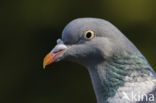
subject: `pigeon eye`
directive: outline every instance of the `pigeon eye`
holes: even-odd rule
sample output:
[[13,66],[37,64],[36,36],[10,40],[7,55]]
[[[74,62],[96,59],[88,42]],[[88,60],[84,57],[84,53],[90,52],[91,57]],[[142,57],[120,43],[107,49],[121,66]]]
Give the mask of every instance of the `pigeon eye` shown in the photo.
[[88,30],[84,32],[84,37],[86,40],[90,40],[94,38],[95,37],[95,33],[91,30]]

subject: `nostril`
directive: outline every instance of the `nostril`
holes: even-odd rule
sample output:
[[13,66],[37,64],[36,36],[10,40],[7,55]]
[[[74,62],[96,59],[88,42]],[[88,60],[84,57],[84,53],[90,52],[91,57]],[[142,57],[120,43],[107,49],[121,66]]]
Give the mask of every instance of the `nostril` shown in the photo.
[[61,49],[56,51],[52,52],[54,53],[57,53],[62,51],[66,49]]
[[57,44],[53,50],[50,52],[57,53],[63,51],[68,48],[67,47],[67,46],[63,44]]

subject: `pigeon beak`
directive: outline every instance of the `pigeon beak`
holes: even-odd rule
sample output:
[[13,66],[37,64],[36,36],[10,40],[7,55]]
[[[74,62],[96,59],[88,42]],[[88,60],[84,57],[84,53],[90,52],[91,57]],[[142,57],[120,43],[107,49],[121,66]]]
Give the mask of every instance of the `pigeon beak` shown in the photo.
[[53,50],[52,48],[52,51],[46,55],[43,61],[43,68],[44,68],[48,65],[54,62],[59,60],[59,59],[63,54],[66,50],[67,48],[67,46],[63,44],[57,44],[54,48]]

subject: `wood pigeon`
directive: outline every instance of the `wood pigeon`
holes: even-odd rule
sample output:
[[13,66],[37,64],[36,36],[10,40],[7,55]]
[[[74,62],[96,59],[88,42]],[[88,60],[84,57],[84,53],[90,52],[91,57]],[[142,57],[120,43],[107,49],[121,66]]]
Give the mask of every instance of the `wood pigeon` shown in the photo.
[[79,18],[70,22],[64,29],[62,33],[62,38],[57,40],[57,44],[54,48],[44,59],[43,63],[43,67],[44,67],[54,62],[61,60],[66,60],[78,63],[86,67],[89,72],[97,99],[97,103],[156,103],[156,76],[155,72],[149,64],[145,58],[129,39],[121,33],[116,27],[109,22],[105,20],[97,18]]

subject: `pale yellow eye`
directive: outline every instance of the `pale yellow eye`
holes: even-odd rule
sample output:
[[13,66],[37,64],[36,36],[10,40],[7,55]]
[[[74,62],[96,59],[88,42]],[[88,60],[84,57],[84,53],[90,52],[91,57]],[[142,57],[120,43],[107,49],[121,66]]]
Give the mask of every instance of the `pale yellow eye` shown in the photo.
[[95,36],[95,35],[94,31],[90,30],[88,30],[84,32],[84,37],[86,40],[90,40],[94,38]]

